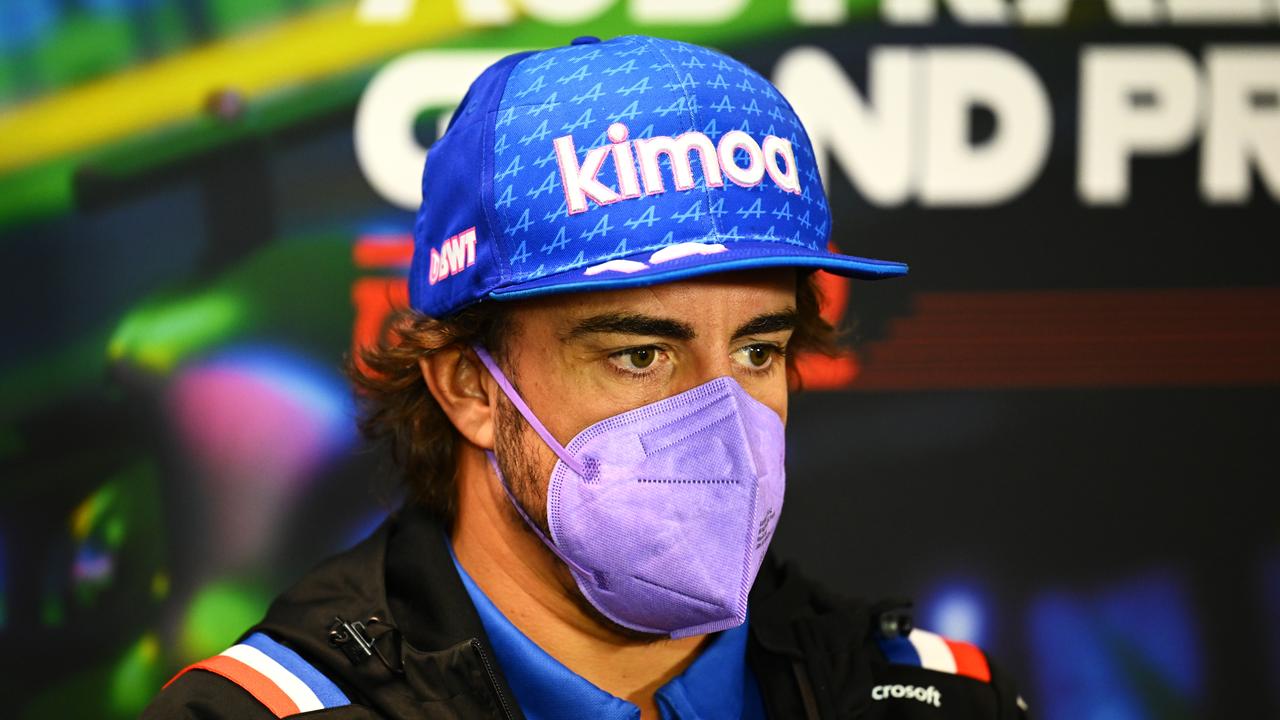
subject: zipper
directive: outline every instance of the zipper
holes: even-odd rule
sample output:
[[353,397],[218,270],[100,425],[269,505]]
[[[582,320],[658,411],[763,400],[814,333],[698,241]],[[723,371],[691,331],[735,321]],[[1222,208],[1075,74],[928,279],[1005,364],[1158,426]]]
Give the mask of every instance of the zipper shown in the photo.
[[495,670],[478,638],[473,638],[470,642],[479,657],[482,664],[487,674],[492,689],[499,701],[504,717],[508,720],[514,720],[514,715],[512,714],[510,706],[505,695],[500,688]]
[[793,673],[797,682],[805,712],[805,717],[810,720],[819,720],[820,716],[812,686],[807,673],[802,666],[802,661],[794,660],[792,664]]

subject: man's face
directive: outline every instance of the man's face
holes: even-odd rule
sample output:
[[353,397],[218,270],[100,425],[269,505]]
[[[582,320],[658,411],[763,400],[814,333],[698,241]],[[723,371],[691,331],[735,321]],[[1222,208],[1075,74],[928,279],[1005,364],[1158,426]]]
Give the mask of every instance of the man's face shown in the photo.
[[[558,295],[521,304],[511,315],[512,334],[506,338],[503,367],[531,409],[563,446],[585,428],[606,418],[670,397],[722,376],[732,377],[754,398],[775,411],[786,422],[787,405],[786,349],[796,322],[796,272],[791,269],[768,269],[718,274],[692,280],[624,290]],[[497,452],[503,473],[527,513],[546,531],[546,487],[557,457],[502,396],[497,431]]]

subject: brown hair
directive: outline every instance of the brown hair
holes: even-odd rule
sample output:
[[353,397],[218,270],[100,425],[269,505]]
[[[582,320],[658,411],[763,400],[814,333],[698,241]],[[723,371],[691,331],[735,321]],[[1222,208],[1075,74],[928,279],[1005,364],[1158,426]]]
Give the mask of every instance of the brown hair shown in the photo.
[[[378,342],[360,350],[358,360],[348,356],[345,369],[355,388],[360,410],[359,429],[373,445],[385,445],[400,468],[409,501],[423,506],[447,522],[451,522],[456,511],[455,458],[458,434],[425,383],[418,359],[446,349],[483,343],[497,359],[502,357],[504,336],[511,327],[508,310],[500,303],[486,301],[462,310],[445,319],[435,319],[413,310],[399,310],[390,317]],[[821,295],[812,273],[798,275],[796,301],[798,321],[788,346],[787,374],[791,388],[798,389],[802,383],[793,358],[799,353],[836,354],[836,330],[820,315]]]

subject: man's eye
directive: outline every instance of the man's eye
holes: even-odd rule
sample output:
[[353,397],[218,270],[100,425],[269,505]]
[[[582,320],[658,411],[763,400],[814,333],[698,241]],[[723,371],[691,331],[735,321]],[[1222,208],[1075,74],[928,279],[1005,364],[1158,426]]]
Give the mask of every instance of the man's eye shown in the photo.
[[783,350],[779,347],[771,344],[764,343],[750,345],[740,349],[735,353],[739,363],[751,370],[765,370],[771,365],[776,355],[780,355]]
[[644,346],[623,350],[613,354],[610,360],[621,370],[634,373],[638,371],[643,371],[651,367],[657,359],[661,350],[653,346]]
[[629,359],[632,366],[639,369],[645,368],[651,365],[656,355],[654,348],[636,348],[627,352],[626,355]]

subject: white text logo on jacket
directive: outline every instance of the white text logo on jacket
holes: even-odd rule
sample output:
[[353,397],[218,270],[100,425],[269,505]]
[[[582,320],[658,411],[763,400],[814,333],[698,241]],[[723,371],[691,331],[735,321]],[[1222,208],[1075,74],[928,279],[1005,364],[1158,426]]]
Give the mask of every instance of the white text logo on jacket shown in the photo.
[[874,700],[899,699],[910,699],[930,704],[936,707],[941,707],[941,693],[934,685],[927,688],[910,685],[890,684],[874,686],[871,693]]

